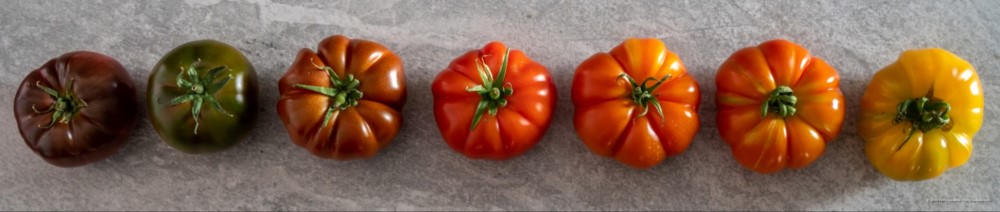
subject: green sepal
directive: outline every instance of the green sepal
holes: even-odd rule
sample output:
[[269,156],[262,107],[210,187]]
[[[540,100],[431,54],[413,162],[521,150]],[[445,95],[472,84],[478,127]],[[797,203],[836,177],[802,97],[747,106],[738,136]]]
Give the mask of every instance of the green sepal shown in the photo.
[[904,133],[907,133],[907,136],[897,149],[897,151],[903,147],[910,139],[917,130],[924,132],[936,129],[948,130],[952,124],[949,113],[951,108],[949,104],[942,100],[933,100],[927,97],[919,97],[921,98],[908,99],[901,102],[897,107],[897,113],[892,122],[894,124],[900,124],[907,121],[911,126],[904,129]]
[[183,90],[187,90],[186,94],[173,98],[169,103],[172,107],[184,103],[191,102],[191,111],[192,117],[195,123],[194,134],[198,134],[198,130],[200,126],[200,117],[202,108],[206,102],[219,112],[230,117],[236,117],[224,109],[214,96],[214,94],[221,90],[230,82],[233,76],[228,74],[224,78],[218,79],[223,72],[230,69],[225,65],[212,68],[203,76],[199,76],[197,67],[201,63],[201,59],[198,59],[185,69],[182,64],[176,79],[176,84]]
[[476,61],[477,72],[482,80],[482,84],[472,87],[466,88],[467,91],[477,93],[481,98],[473,117],[472,123],[470,125],[470,131],[475,129],[485,112],[495,117],[500,107],[505,107],[508,102],[505,98],[513,94],[513,89],[510,84],[504,82],[508,66],[510,49],[507,48],[503,56],[501,65],[496,78],[493,78],[492,73],[484,58],[477,58]]
[[314,66],[319,69],[328,73],[329,79],[332,86],[330,87],[302,84],[295,84],[293,87],[307,90],[321,94],[331,98],[331,105],[326,108],[322,124],[323,128],[327,127],[333,117],[333,113],[338,110],[343,110],[357,105],[359,99],[363,98],[363,93],[358,88],[360,85],[360,81],[351,74],[347,74],[346,78],[341,78],[330,66],[320,66],[313,61],[312,60]]
[[172,99],[169,103],[172,106],[180,104],[194,100],[196,98],[198,98],[196,94],[184,94],[186,95],[179,96]]
[[[231,75],[228,75],[224,78],[223,78],[217,82],[211,84],[207,87],[205,88],[205,92],[211,94],[217,92],[223,88],[224,88],[227,83],[233,78]],[[206,81],[209,82],[211,81]]]
[[470,126],[470,131],[474,130],[485,111],[487,109],[488,101],[480,101],[474,114],[473,118],[472,123]]
[[193,86],[194,85],[190,82],[184,79],[185,73],[187,72],[181,71],[180,73],[179,71],[176,80],[176,85],[181,88],[189,88]]
[[201,107],[203,103],[203,99],[201,98],[195,98],[192,100],[193,102],[191,109],[192,114],[194,122],[195,122],[194,133],[196,135],[198,134],[198,130],[200,125],[200,120],[199,122],[200,117]]
[[37,125],[40,128],[50,128],[58,122],[59,123],[68,124],[76,113],[81,109],[89,106],[84,100],[77,97],[75,95],[72,91],[75,78],[70,78],[67,82],[67,84],[63,86],[64,92],[61,93],[49,87],[42,85],[40,81],[36,81],[35,86],[50,96],[53,100],[52,104],[46,110],[38,110],[34,103],[31,108],[34,112],[39,114],[52,112],[49,123],[43,127],[41,124]]
[[214,96],[210,95],[205,95],[204,97],[205,101],[212,105],[213,108],[219,112],[229,117],[235,117],[235,116],[227,111],[221,106],[220,102],[218,102]]
[[797,97],[794,96],[794,92],[790,87],[786,86],[779,86],[773,90],[769,93],[768,98],[762,103],[761,110],[761,117],[766,117],[769,112],[773,110],[775,112],[782,118],[787,117],[794,115],[797,111],[795,107],[797,102]]
[[312,91],[315,92],[328,96],[332,97],[337,95],[340,91],[338,89],[330,87],[316,86],[312,85],[300,84],[293,85],[293,88],[294,87]]
[[488,66],[484,64],[486,62],[479,59],[477,59],[477,72],[481,78],[482,84],[483,82],[482,87],[483,87],[488,90],[492,88],[492,75],[491,71]]
[[[51,96],[60,96],[59,92],[46,86],[42,85],[41,85],[40,81],[36,81],[36,86]],[[69,88],[65,88],[63,89],[67,89]]]
[[209,71],[207,75],[200,81],[204,82],[211,82],[215,80],[219,75],[220,74],[227,69],[229,68],[226,65],[222,66],[216,67],[210,70]]
[[495,85],[500,85],[504,83],[507,67],[508,69],[508,62],[510,49],[508,48],[507,47],[503,56],[501,66],[496,78],[495,79],[492,84]]
[[198,76],[196,67],[200,62],[200,58],[199,60],[191,64],[186,71],[187,76],[190,81],[189,82],[193,84],[201,84],[200,80]]
[[323,119],[322,128],[326,128],[328,125],[332,117],[333,112],[338,109],[335,108],[337,107],[331,106],[329,107],[328,107],[326,111]]
[[[641,106],[643,110],[638,116],[645,116],[649,110],[649,105],[652,105],[657,112],[661,119],[660,123],[661,127],[665,123],[665,119],[662,107],[655,95],[656,89],[672,76],[668,74],[659,79],[652,77],[648,77],[640,83],[626,73],[622,73],[615,79],[618,80],[625,78],[631,87],[630,91],[631,91],[630,97],[634,103]],[[650,81],[655,82],[652,86],[647,85]]]

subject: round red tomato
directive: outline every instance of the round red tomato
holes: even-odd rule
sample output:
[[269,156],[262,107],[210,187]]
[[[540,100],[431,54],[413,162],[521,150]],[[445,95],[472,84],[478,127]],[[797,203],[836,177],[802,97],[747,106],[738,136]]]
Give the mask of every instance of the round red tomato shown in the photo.
[[529,58],[520,50],[511,50],[501,42],[491,42],[481,49],[470,51],[452,61],[450,65],[437,76],[432,85],[435,116],[439,130],[450,147],[470,158],[502,160],[511,158],[522,154],[537,143],[549,127],[556,100],[556,88],[547,69]]

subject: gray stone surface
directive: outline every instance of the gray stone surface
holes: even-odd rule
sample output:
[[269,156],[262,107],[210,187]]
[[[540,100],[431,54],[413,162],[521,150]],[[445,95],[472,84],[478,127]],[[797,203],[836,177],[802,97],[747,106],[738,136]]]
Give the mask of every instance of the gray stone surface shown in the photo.
[[[147,118],[141,119],[127,146],[106,161],[68,170],[50,166],[32,153],[18,135],[10,104],[0,111],[0,210],[124,210],[329,210],[393,209],[408,210],[781,210],[1000,210],[1000,154],[996,95],[1000,89],[1000,1],[463,1],[288,1],[284,0],[212,1],[0,1],[0,102],[10,103],[23,76],[49,59],[72,50],[93,50],[115,57],[130,70],[144,97],[145,83],[155,62],[170,49],[189,40],[212,38],[240,47],[256,66],[261,80],[263,108],[252,138],[225,152],[206,155],[188,155],[172,149],[159,140]],[[787,38],[804,46],[839,70],[849,110],[841,137],[829,144],[825,155],[810,167],[763,176],[738,166],[718,134],[715,122],[714,71],[734,50],[774,38]],[[855,129],[859,100],[872,73],[893,61],[903,49],[943,46],[977,66],[987,96],[986,123],[977,136],[975,153],[967,164],[936,179],[922,182],[894,182],[876,172],[867,161]],[[649,170],[635,170],[590,153],[576,136],[572,125],[571,78],[575,65],[596,52],[609,50],[627,37],[658,37],[679,55],[702,86],[701,129],[687,152]],[[371,160],[343,162],[318,159],[291,143],[275,111],[276,82],[301,47],[313,48],[320,39],[333,34],[377,40],[404,58],[409,90],[404,126],[393,144]],[[468,160],[444,144],[434,124],[430,86],[434,76],[456,56],[496,39],[522,50],[551,70],[559,89],[559,100],[552,127],[537,147],[521,157],[504,162]]]

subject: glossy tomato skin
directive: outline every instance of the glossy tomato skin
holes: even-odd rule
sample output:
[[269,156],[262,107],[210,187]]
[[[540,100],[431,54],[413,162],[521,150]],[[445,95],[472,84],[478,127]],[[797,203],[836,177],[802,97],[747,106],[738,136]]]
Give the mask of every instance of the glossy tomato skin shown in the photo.
[[[137,119],[138,104],[134,82],[125,68],[113,58],[94,52],[79,51],[67,53],[46,63],[28,75],[21,83],[14,99],[14,112],[21,135],[28,147],[50,164],[62,167],[74,167],[84,165],[105,159],[117,151],[126,143],[129,133],[133,128]],[[48,125],[52,120],[53,112],[41,113],[35,112],[32,106],[41,111],[54,105],[54,98],[38,87],[36,83],[62,93],[67,90],[88,104],[73,115],[68,123],[55,123],[50,128],[38,127]],[[71,87],[66,87],[70,80],[74,81]]]
[[[301,49],[296,59],[279,81],[280,98],[277,104],[277,110],[293,142],[319,157],[341,160],[370,158],[392,142],[401,127],[402,119],[401,113],[406,99],[406,84],[402,60],[390,50],[376,42],[358,39],[350,39],[341,35],[335,35],[322,40],[318,47],[318,53],[308,49]],[[350,75],[360,80],[358,89],[364,94],[356,106],[334,111],[327,125],[323,126],[324,118],[328,108],[335,101],[332,97],[308,90],[295,87],[295,85],[311,85],[327,87],[331,86],[330,74],[319,67],[328,66],[341,77]]]
[[[965,164],[972,155],[974,135],[982,128],[984,112],[984,94],[979,76],[973,66],[961,58],[944,49],[933,48],[904,51],[895,62],[875,73],[861,100],[861,110],[858,123],[858,132],[865,142],[865,152],[869,161],[878,171],[894,180],[909,181],[925,180],[935,178],[948,170]],[[910,135],[912,122],[893,123],[897,113],[897,106],[905,100],[922,97],[947,102],[950,106],[949,114],[951,125],[926,131],[916,130]]]
[[[629,38],[609,52],[597,53],[580,64],[576,70],[573,81],[572,98],[575,106],[574,125],[578,135],[591,151],[600,156],[611,157],[628,166],[643,169],[657,165],[668,157],[678,155],[686,150],[698,130],[699,125],[698,110],[700,102],[700,87],[692,76],[688,74],[680,58],[657,39],[643,39]],[[663,111],[662,118],[653,106],[647,105],[649,111],[644,115],[640,115],[644,109],[630,97],[633,87],[623,78],[619,78],[623,73],[639,82],[650,77],[657,79],[670,75],[659,87],[651,92],[661,105]]]
[[[165,143],[180,151],[193,154],[217,152],[228,148],[242,141],[253,127],[258,111],[258,84],[257,75],[252,65],[239,50],[227,44],[213,40],[199,40],[180,45],[162,57],[154,67],[148,81],[146,101],[150,119],[154,127]],[[204,74],[214,67],[225,66],[229,68],[223,74],[233,78],[213,96],[231,117],[215,109],[207,103],[202,106],[197,133],[195,121],[192,115],[192,102],[172,105],[170,100],[186,94],[187,90],[177,87],[177,75],[200,59],[196,67],[199,74]]]
[[[787,168],[802,168],[812,163],[823,154],[826,143],[834,140],[839,134],[845,116],[844,98],[839,86],[839,74],[823,60],[810,55],[807,49],[785,40],[772,40],[753,47],[744,48],[736,52],[720,66],[716,76],[716,85],[718,89],[715,100],[718,107],[717,122],[720,134],[730,147],[736,160],[745,167],[760,173],[772,173]],[[769,93],[779,86],[789,86],[798,100],[795,106],[796,111],[792,116],[782,117],[770,111],[766,116],[762,115],[762,105],[768,98]]]
[[501,42],[491,42],[481,49],[470,51],[452,61],[447,68],[437,75],[432,85],[434,100],[434,112],[438,128],[447,144],[453,149],[470,158],[479,159],[506,160],[520,155],[533,147],[542,137],[549,127],[556,100],[556,88],[549,72],[545,67],[529,58],[520,50],[510,49],[508,67],[505,80],[513,90],[512,95],[507,97],[507,105],[498,109],[496,115],[484,114],[475,128],[470,131],[473,116],[482,97],[476,93],[470,92],[466,89],[484,83],[477,71],[477,58],[482,58],[494,76],[498,74],[502,64],[504,53],[508,47]]

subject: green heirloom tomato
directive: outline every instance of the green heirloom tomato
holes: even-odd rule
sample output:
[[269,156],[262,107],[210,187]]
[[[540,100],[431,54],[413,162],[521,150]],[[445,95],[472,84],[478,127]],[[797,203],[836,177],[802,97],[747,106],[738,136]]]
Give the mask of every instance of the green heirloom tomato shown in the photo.
[[183,152],[195,154],[221,151],[234,145],[244,139],[251,128],[257,115],[258,105],[258,84],[256,72],[244,55],[234,47],[215,40],[201,40],[187,43],[177,47],[165,55],[154,67],[148,81],[147,104],[151,122],[159,134],[167,144]]

